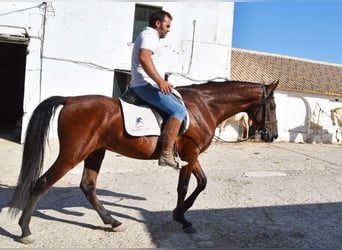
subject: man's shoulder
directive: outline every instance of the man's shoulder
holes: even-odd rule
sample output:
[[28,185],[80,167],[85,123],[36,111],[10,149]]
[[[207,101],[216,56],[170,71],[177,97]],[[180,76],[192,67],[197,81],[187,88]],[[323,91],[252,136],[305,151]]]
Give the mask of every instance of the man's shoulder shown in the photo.
[[146,28],[142,31],[140,35],[143,37],[146,37],[144,36],[149,37],[158,38],[158,32],[154,29],[150,27],[144,27]]
[[137,39],[138,45],[141,48],[145,48],[150,50],[153,52],[155,52],[159,45],[159,41],[158,32],[152,28],[147,29],[143,30]]

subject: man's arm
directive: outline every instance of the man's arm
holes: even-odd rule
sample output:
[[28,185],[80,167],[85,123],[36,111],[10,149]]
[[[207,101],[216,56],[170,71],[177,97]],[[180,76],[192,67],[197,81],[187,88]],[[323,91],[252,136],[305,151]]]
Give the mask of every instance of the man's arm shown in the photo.
[[172,88],[173,86],[162,78],[157,71],[151,57],[153,53],[150,50],[141,48],[139,52],[139,60],[141,65],[144,70],[151,78],[153,80],[157,83],[160,89],[163,94],[168,94],[172,93]]

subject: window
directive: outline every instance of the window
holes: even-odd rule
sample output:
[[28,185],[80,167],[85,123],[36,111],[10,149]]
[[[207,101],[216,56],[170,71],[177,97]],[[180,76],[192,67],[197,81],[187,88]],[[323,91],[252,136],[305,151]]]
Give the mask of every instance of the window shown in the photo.
[[150,15],[154,12],[163,8],[160,7],[147,5],[140,4],[136,4],[135,9],[134,26],[133,31],[133,35],[132,42],[135,42],[136,38],[141,31],[142,31],[144,27],[148,26]]

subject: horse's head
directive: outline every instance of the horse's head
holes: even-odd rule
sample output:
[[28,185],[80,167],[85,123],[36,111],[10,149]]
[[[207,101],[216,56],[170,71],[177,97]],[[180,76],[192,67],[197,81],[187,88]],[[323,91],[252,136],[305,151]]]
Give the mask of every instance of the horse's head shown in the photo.
[[273,93],[275,89],[278,85],[279,81],[275,81],[268,85],[262,85],[263,91],[263,96],[261,101],[255,103],[248,111],[248,115],[253,121],[254,125],[261,135],[261,139],[266,142],[272,142],[273,140],[278,138],[278,132],[276,112],[276,106]]

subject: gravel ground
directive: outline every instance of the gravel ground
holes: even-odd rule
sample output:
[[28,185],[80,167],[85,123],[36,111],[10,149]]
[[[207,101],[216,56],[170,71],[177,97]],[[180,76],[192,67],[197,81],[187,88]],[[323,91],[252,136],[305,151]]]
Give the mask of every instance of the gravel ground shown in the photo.
[[[0,178],[0,247],[7,248],[151,248],[158,247],[165,248],[256,247],[321,247],[338,248],[342,246],[342,179],[341,146],[322,144],[300,144],[275,142],[270,144],[250,141],[238,143],[215,143],[199,158],[208,179],[207,188],[200,194],[192,208],[186,214],[197,230],[196,234],[185,234],[178,223],[172,222],[172,211],[176,205],[178,172],[172,169],[159,167],[156,161],[144,161],[127,158],[111,152],[107,152],[98,180],[97,192],[101,201],[111,214],[122,222],[126,227],[125,232],[114,232],[104,224],[78,187],[81,177],[82,165],[77,166],[56,184],[41,200],[30,224],[35,242],[29,245],[19,243],[20,228],[17,224],[19,217],[11,218],[8,213],[8,203],[13,192],[19,171],[22,146],[0,138],[1,173]],[[46,153],[46,169],[54,159],[58,150],[56,139],[52,139]],[[189,190],[193,190],[196,181],[192,177]]]

